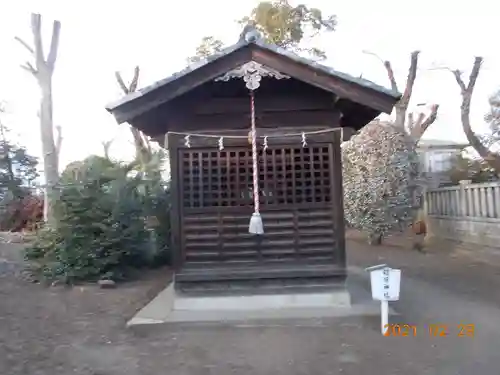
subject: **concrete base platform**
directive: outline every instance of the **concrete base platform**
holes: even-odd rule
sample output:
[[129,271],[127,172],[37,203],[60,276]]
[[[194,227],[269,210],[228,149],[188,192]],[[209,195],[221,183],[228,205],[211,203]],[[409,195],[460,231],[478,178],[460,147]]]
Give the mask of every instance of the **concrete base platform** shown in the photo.
[[314,293],[279,294],[232,296],[195,297],[178,295],[171,284],[142,309],[127,323],[128,327],[143,325],[174,323],[235,323],[240,324],[255,321],[266,321],[278,319],[303,319],[337,317],[359,315],[380,315],[380,304],[365,297],[362,302],[351,303],[351,293],[354,287],[355,294],[367,294],[364,290],[358,292],[361,288],[357,285],[352,285],[348,288],[339,288],[328,292]]

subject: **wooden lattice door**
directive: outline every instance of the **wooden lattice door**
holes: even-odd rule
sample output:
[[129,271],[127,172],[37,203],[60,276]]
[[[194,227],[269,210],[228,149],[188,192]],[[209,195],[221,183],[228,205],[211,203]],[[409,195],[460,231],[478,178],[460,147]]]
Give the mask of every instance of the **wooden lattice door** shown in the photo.
[[304,148],[300,145],[272,146],[259,154],[259,166],[261,211],[265,230],[263,237],[248,234],[249,219],[253,210],[251,149],[247,146],[229,147],[221,151],[205,148],[179,149],[181,206],[181,222],[183,257],[185,263],[241,262],[250,263],[275,262],[321,262],[334,260],[336,243],[335,210],[333,199],[334,175],[334,143],[317,143]]

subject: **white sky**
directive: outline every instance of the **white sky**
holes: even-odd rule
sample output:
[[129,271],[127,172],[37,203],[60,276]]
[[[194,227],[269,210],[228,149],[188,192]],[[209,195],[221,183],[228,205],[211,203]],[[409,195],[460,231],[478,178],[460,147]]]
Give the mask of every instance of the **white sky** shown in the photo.
[[[60,167],[73,160],[81,159],[92,153],[102,154],[102,141],[116,138],[110,151],[113,157],[130,160],[132,149],[127,125],[118,126],[104,108],[105,104],[118,98],[121,94],[114,77],[115,70],[120,70],[128,80],[136,64],[141,67],[140,87],[145,86],[183,68],[187,57],[191,55],[199,41],[204,35],[213,35],[230,44],[237,40],[241,28],[234,21],[247,14],[257,2],[252,0],[174,1],[77,1],[49,0],[23,1],[2,1],[0,8],[0,99],[8,103],[9,114],[4,120],[34,154],[41,155],[37,114],[39,99],[37,85],[33,77],[18,67],[30,56],[13,38],[16,34],[31,43],[29,12],[33,11],[43,13],[43,25],[46,30],[45,51],[48,47],[52,20],[57,17],[62,23],[59,56],[54,77],[54,121],[62,126],[64,138]],[[329,59],[326,63],[338,69],[389,86],[385,71],[378,59],[361,52],[367,49],[391,61],[402,90],[411,50],[421,49],[420,70],[412,103],[438,103],[442,106],[438,118],[425,137],[464,141],[459,115],[460,96],[457,84],[449,72],[427,70],[433,63],[462,69],[468,74],[475,54],[485,56],[485,61],[473,97],[472,118],[474,129],[479,132],[487,130],[482,118],[487,109],[487,98],[500,84],[500,50],[495,50],[497,16],[500,5],[493,1],[475,0],[473,6],[458,6],[446,1],[422,0],[417,3],[398,0],[353,0],[341,2],[311,0],[304,3],[338,15],[338,31],[322,36],[315,44],[327,52]]]

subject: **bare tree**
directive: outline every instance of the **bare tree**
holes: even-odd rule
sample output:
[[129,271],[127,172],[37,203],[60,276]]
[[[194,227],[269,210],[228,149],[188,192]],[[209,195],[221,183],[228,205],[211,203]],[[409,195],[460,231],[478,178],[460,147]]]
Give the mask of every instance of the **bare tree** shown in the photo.
[[462,98],[461,109],[461,120],[464,132],[469,143],[488,164],[498,173],[500,173],[500,155],[492,152],[490,150],[487,146],[483,144],[480,138],[473,132],[470,121],[470,106],[473,92],[480,70],[483,61],[483,57],[475,57],[475,58],[471,72],[469,76],[468,84],[466,85],[462,78],[462,72],[457,69],[453,70],[448,68],[443,68],[451,71],[460,89]]
[[50,225],[55,225],[55,219],[53,214],[54,194],[54,190],[59,178],[58,168],[59,160],[59,150],[62,140],[59,126],[58,131],[58,140],[56,144],[54,138],[53,113],[52,88],[52,78],[57,57],[61,24],[57,19],[53,23],[51,42],[49,52],[47,58],[45,58],[43,47],[41,31],[41,15],[32,13],[31,16],[31,25],[33,37],[33,47],[19,37],[15,38],[21,45],[25,47],[34,58],[34,65],[29,61],[20,66],[29,72],[36,78],[41,90],[41,103],[39,115],[44,166],[44,173],[46,182],[44,206],[44,219]]
[[[143,165],[148,162],[151,158],[151,146],[148,138],[139,130],[131,126],[130,129],[133,136],[136,153],[136,159]],[[115,76],[118,83],[124,93],[128,94],[136,91],[140,72],[140,69],[137,65],[134,70],[134,75],[131,81],[128,86],[124,82],[119,71],[115,72]]]
[[[404,90],[401,98],[395,106],[395,111],[396,117],[394,123],[396,127],[404,129],[417,140],[419,140],[425,132],[436,119],[439,107],[436,103],[431,106],[431,112],[427,117],[421,112],[415,120],[412,113],[407,115],[408,109],[417,75],[419,51],[413,51],[410,56],[410,64]],[[381,61],[386,70],[392,90],[400,92],[394,73],[391,62],[387,60],[384,60],[374,53],[369,51],[362,51],[365,53],[374,56],[380,61]]]
[[104,155],[104,157],[110,161],[109,150],[114,140],[112,139],[107,141],[102,141],[101,143],[103,147]]
[[[392,66],[390,61],[381,59],[378,55],[368,51],[363,51],[377,58],[383,65],[386,71],[392,90],[400,92],[402,92],[402,97],[395,106],[395,117],[394,126],[409,135],[411,140],[415,143],[419,141],[426,131],[436,120],[439,108],[439,104],[433,104],[430,106],[431,112],[426,116],[422,111],[416,116],[412,113],[408,113],[408,108],[413,92],[414,85],[417,78],[419,51],[413,51],[410,55],[410,63],[405,83],[404,90],[400,91],[395,76]],[[412,189],[412,196],[425,196],[428,182],[424,179],[417,177],[414,181],[414,185]],[[412,211],[412,219],[413,223],[420,221],[419,217],[421,213],[421,209]],[[416,238],[412,239],[415,245],[417,242]],[[413,203],[416,203],[414,199]]]
[[407,120],[406,128],[408,132],[415,140],[419,140],[432,123],[434,123],[437,117],[439,106],[438,104],[431,104],[431,113],[427,116],[422,112],[420,112],[415,120],[413,113],[409,113]]

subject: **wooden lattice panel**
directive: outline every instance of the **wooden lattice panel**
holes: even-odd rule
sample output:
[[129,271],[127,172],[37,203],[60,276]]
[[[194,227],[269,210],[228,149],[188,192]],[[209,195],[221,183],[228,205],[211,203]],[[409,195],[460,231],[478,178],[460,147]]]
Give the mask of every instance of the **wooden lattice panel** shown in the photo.
[[[316,144],[309,147],[269,147],[266,151],[259,150],[259,168],[260,198],[262,206],[307,204],[331,202],[332,168],[332,144]],[[185,149],[181,151],[181,179],[182,203],[184,208],[225,207],[251,206],[253,202],[252,177],[253,169],[250,147],[232,147],[221,151],[210,149]]]

